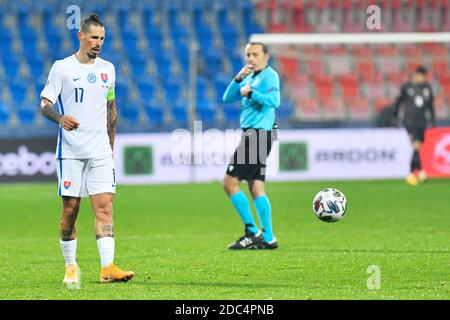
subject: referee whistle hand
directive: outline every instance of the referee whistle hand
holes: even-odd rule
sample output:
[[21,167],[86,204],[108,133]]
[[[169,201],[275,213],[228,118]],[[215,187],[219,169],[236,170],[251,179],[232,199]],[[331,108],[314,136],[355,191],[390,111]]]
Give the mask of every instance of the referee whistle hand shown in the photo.
[[80,124],[79,123],[74,117],[67,115],[68,116],[64,116],[60,119],[60,123],[63,128],[68,131],[74,130],[78,128]]
[[240,92],[241,96],[247,96],[248,94],[251,90],[250,84],[246,84],[246,85],[240,88]]
[[244,66],[239,72],[236,76],[235,78],[237,81],[241,81],[252,72],[253,72],[253,65],[249,65],[251,64]]

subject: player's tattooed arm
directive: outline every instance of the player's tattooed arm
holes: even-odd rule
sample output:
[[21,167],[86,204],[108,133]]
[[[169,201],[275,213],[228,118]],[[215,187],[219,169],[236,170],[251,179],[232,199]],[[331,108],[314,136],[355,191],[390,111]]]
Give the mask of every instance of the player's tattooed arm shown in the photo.
[[42,98],[41,105],[41,114],[50,120],[56,123],[60,124],[60,121],[62,117],[60,114],[55,111],[53,103],[49,100],[45,98]]
[[80,124],[79,123],[74,117],[67,115],[62,115],[57,112],[56,111],[52,102],[46,98],[42,98],[41,105],[41,114],[43,115],[50,120],[56,123],[61,125],[64,129],[69,131],[74,130],[78,128]]
[[117,110],[115,98],[111,100],[107,101],[107,129],[111,147],[113,150],[114,148],[115,135],[117,123]]
[[114,230],[113,225],[101,225],[99,229],[97,226],[96,238],[97,240],[101,238],[108,237],[114,237]]

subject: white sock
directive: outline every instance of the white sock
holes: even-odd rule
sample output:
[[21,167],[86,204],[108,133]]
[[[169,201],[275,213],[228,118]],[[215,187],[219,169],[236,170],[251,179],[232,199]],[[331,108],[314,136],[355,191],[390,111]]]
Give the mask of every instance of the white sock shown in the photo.
[[76,260],[76,253],[77,239],[66,241],[64,241],[60,239],[60,244],[62,252],[65,262],[66,266],[70,264],[74,264],[77,265]]
[[103,268],[107,266],[112,263],[113,263],[114,257],[115,239],[112,237],[102,237],[97,240],[97,242],[100,258],[101,263],[101,267]]

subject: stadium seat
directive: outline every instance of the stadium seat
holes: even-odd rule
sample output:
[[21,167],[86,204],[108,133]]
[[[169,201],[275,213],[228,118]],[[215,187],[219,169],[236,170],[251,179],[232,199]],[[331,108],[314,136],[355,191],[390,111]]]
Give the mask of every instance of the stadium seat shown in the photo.
[[11,111],[9,109],[6,105],[0,102],[0,124],[5,125],[8,123],[10,116]]
[[359,82],[357,76],[354,74],[342,74],[338,76],[338,82],[340,86],[341,93],[344,98],[349,97],[353,97],[359,95]]
[[155,88],[153,82],[145,81],[141,81],[139,82],[138,82],[137,86],[139,93],[141,101],[144,102],[152,100],[154,98]]
[[241,111],[241,106],[240,102],[236,103],[231,103],[223,104],[223,111],[225,124],[229,127],[238,126],[239,124],[240,115]]
[[435,116],[437,120],[442,120],[446,119],[449,115],[448,100],[445,96],[436,96],[434,102],[435,112]]
[[443,93],[447,98],[450,97],[450,73],[445,73],[439,77],[440,85],[441,85],[441,89]]
[[375,98],[374,106],[375,108],[375,112],[379,112],[384,108],[392,106],[394,102],[394,99],[389,97],[379,96]]
[[162,107],[162,103],[160,102],[147,102],[149,103],[144,103],[144,109],[149,123],[151,127],[158,127],[162,129],[163,128],[164,116],[164,111]]
[[37,107],[34,105],[27,103],[22,103],[17,106],[17,114],[21,125],[30,125],[35,123],[37,112]]
[[373,62],[371,61],[358,61],[356,65],[356,70],[357,72],[361,77],[363,81],[367,81],[373,77],[375,73],[375,66]]
[[345,119],[347,115],[346,115],[344,107],[343,100],[341,99],[337,99],[333,97],[324,97],[320,99],[320,104],[322,107],[323,114],[322,118],[325,120],[341,120]]
[[[383,78],[381,74],[377,73],[378,74],[374,74],[369,78],[365,81],[365,91],[367,98],[372,99],[374,99],[381,96],[384,96],[385,93],[384,82]],[[396,91],[399,88],[395,88]]]
[[345,100],[345,104],[347,105],[347,109],[349,114],[349,117],[354,120],[365,120],[370,118],[371,114],[369,108],[369,102],[365,97],[361,96],[358,96],[354,97],[350,97]]
[[288,79],[289,86],[290,86],[293,97],[300,99],[306,98],[310,98],[312,97],[310,85],[310,78],[305,74],[299,74],[297,73],[295,77]]
[[172,116],[175,126],[187,127],[188,123],[188,109],[187,102],[183,101],[184,102],[179,102],[174,104],[172,108]]
[[139,120],[140,108],[139,104],[131,102],[127,102],[129,103],[125,103],[121,104],[120,108],[118,108],[119,110],[121,122],[123,121],[126,125],[132,125],[137,124],[138,120]]
[[299,59],[295,57],[291,58],[292,57],[281,57],[278,59],[281,66],[281,71],[283,75],[284,75],[289,79],[296,76],[299,71]]
[[321,109],[319,105],[319,100],[315,98],[310,98],[312,99],[300,99],[298,106],[298,110],[295,115],[295,119],[302,121],[313,120],[313,121],[322,119],[322,113]]
[[332,76],[324,75],[319,75],[314,78],[314,84],[317,97],[330,97],[334,95],[334,85],[333,78]]

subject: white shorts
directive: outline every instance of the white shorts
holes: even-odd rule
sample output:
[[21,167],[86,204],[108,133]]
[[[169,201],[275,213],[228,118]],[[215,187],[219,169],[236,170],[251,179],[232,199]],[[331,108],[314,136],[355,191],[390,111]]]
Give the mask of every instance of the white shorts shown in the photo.
[[58,189],[58,196],[85,197],[101,193],[115,193],[116,185],[116,176],[113,158],[110,156],[105,158],[87,159],[77,160],[79,159],[57,159]]

